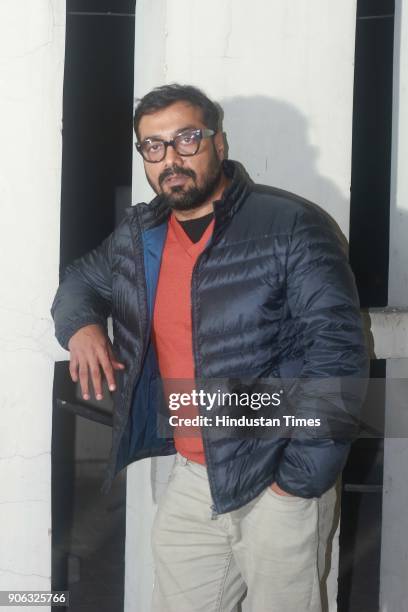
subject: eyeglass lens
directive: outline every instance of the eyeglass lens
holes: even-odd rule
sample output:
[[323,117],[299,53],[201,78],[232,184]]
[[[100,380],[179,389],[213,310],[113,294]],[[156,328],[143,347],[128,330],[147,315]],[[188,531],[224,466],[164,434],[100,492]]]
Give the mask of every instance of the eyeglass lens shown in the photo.
[[161,140],[148,139],[142,143],[141,150],[143,157],[149,161],[157,162],[162,160],[165,157],[167,146],[173,145],[178,154],[186,156],[195,155],[198,150],[202,136],[201,130],[191,130],[178,135],[171,141],[167,143]]

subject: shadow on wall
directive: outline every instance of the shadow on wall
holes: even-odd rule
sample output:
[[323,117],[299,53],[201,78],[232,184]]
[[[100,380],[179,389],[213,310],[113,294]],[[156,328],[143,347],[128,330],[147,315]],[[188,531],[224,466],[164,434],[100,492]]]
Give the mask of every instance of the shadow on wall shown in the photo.
[[[341,227],[348,232],[349,206],[349,199],[344,196],[338,186],[330,179],[320,174],[318,169],[319,149],[310,142],[309,127],[306,117],[292,105],[282,101],[262,96],[228,98],[221,101],[223,121],[228,157],[242,163],[251,179],[257,183],[286,190],[305,198],[319,207],[325,215],[329,215],[346,252],[349,248]],[[326,581],[330,571],[332,542],[339,520],[339,496],[337,491],[336,511],[324,525],[329,541],[328,551],[322,557],[322,584],[323,608],[326,612],[329,607],[328,595],[326,589]],[[156,504],[165,490],[169,472],[173,463],[173,457],[152,458],[151,469],[151,476],[153,499]],[[245,602],[241,609],[245,610]]]
[[319,149],[310,142],[310,127],[306,116],[294,106],[286,102],[262,96],[226,98],[221,103],[224,116],[223,125],[228,141],[230,157],[239,161],[245,166],[250,176],[255,182],[281,188],[301,196],[318,205],[338,221],[343,231],[348,231],[349,205],[349,196],[346,198],[334,181],[320,174],[318,167]]
[[[349,227],[349,210],[350,198],[344,195],[334,181],[321,174],[318,169],[319,149],[311,143],[309,135],[310,129],[306,116],[294,106],[284,101],[262,96],[225,98],[220,105],[223,113],[223,127],[227,144],[228,156],[242,163],[253,181],[259,183],[280,188],[304,197],[319,207],[323,212],[331,217],[346,253],[348,253],[348,241],[344,233]],[[368,313],[363,313],[363,324],[370,357],[375,359],[374,340],[371,329],[371,320]]]

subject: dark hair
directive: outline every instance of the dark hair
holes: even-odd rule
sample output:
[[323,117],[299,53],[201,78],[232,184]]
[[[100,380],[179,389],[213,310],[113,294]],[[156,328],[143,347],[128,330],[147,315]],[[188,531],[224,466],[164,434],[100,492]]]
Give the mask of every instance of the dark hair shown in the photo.
[[210,129],[218,131],[220,124],[221,115],[220,108],[213,102],[199,89],[190,85],[183,85],[176,83],[167,85],[163,85],[152,90],[139,100],[134,113],[134,127],[137,138],[139,137],[138,128],[142,116],[153,113],[157,111],[165,108],[177,102],[183,101],[201,109],[202,113],[203,123]]

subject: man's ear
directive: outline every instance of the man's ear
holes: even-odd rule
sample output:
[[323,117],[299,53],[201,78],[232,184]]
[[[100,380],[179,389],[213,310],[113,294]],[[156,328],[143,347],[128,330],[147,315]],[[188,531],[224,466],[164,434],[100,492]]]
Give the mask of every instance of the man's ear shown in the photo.
[[225,144],[223,132],[219,131],[215,134],[214,139],[214,144],[217,155],[220,161],[224,160],[225,158]]

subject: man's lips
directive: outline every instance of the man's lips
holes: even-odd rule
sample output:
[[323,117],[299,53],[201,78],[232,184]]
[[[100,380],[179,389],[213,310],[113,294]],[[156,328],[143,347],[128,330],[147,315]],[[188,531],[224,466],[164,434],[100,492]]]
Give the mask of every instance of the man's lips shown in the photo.
[[189,178],[195,179],[195,172],[191,169],[183,169],[176,166],[173,168],[167,168],[160,174],[159,179],[159,184],[162,188],[165,184],[170,187],[182,186],[186,183]]
[[181,174],[172,174],[174,175],[170,175],[166,178],[164,180],[162,184],[165,185],[172,187],[177,186],[181,186],[185,184],[189,179],[191,177]]

